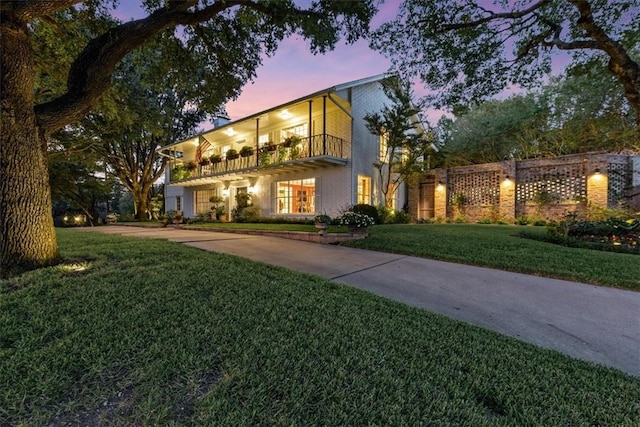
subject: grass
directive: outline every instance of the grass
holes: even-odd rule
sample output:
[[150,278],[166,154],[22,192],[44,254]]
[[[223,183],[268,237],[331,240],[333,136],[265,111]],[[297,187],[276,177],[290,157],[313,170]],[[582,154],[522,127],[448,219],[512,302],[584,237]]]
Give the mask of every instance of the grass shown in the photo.
[[[405,224],[377,226],[370,228],[369,238],[342,243],[359,248],[390,252],[460,263],[484,266],[505,270],[513,271],[635,290],[640,290],[640,259],[637,255],[606,252],[566,247],[535,240],[522,238],[516,235],[525,227],[469,224]],[[546,233],[546,227],[526,227],[530,233]]]
[[0,425],[363,425],[640,425],[640,380],[617,371],[579,361],[504,336],[315,277],[222,254],[204,252],[175,243],[59,229],[59,244],[67,263],[0,282]]

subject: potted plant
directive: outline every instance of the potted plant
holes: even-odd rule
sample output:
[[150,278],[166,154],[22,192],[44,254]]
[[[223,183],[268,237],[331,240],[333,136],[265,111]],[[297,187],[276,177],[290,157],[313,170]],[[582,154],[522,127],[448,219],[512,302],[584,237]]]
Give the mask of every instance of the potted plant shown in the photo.
[[325,214],[319,214],[314,217],[314,220],[315,228],[319,230],[319,234],[324,235],[327,229],[331,222],[331,217]]
[[215,195],[210,197],[209,201],[213,204],[211,208],[212,213],[215,217],[216,220],[220,220],[220,217],[223,215],[225,210],[223,202],[224,202],[224,198],[220,196]]
[[209,161],[213,164],[220,163],[222,160],[222,156],[219,154],[214,154],[210,156]]
[[375,223],[374,219],[367,215],[358,213],[351,211],[346,211],[340,218],[340,224],[346,226],[352,234],[355,233],[366,233],[368,226],[373,226]]
[[173,217],[173,223],[176,224],[181,224],[183,220],[183,215],[181,211],[177,211]]
[[263,148],[264,149],[271,152],[275,151],[277,148],[277,144],[274,143],[276,142],[270,141],[266,143]]
[[226,159],[229,160],[233,160],[238,158],[239,156],[239,154],[237,150],[233,149],[229,149],[226,153]]
[[243,146],[240,150],[239,155],[242,157],[249,157],[253,155],[254,151],[253,147],[247,146]]
[[201,166],[208,166],[210,163],[210,159],[205,157],[204,157],[197,163]]
[[301,139],[300,137],[296,135],[292,135],[284,139],[282,145],[287,148],[293,147],[300,143]]
[[185,163],[185,169],[191,172],[195,171],[197,168],[197,164],[193,161],[189,161]]

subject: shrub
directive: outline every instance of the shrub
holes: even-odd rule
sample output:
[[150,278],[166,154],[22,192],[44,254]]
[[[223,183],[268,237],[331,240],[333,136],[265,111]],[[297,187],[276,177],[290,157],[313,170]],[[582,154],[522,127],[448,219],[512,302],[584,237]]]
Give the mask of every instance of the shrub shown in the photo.
[[356,204],[349,209],[349,211],[368,216],[374,220],[375,224],[380,224],[380,222],[377,208],[371,205],[367,204]]
[[365,214],[358,213],[353,211],[347,211],[341,216],[339,221],[340,225],[344,225],[350,227],[361,228],[365,228],[374,225],[375,223],[374,219],[369,216]]

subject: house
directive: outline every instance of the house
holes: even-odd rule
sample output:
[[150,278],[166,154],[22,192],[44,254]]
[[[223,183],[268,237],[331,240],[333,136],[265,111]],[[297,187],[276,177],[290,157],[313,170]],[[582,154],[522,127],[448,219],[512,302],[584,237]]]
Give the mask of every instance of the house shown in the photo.
[[[185,218],[212,211],[211,196],[221,197],[227,214],[236,206],[236,195],[244,193],[251,193],[252,204],[258,207],[262,217],[310,218],[321,212],[334,217],[346,208],[359,203],[378,205],[382,200],[375,162],[379,160],[384,144],[367,130],[363,118],[366,114],[378,111],[389,101],[383,89],[382,82],[389,75],[378,75],[323,89],[238,120],[218,123],[213,129],[159,149],[160,154],[170,157],[165,177],[165,210],[183,211]],[[402,208],[406,202],[406,189],[402,184],[394,196],[394,207]]]

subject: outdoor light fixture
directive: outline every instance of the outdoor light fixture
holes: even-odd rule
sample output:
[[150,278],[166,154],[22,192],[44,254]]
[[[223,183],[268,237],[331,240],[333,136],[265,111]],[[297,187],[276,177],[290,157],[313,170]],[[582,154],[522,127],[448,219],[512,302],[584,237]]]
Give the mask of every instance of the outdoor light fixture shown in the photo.
[[223,198],[224,197],[228,197],[229,195],[229,190],[228,188],[224,188],[222,191]]
[[225,130],[225,134],[227,134],[228,136],[232,136],[236,133],[235,132],[232,127],[229,127],[229,128]]
[[286,109],[279,114],[279,116],[283,119],[290,119],[288,118],[292,117],[291,113]]
[[255,195],[256,190],[254,186],[249,186],[248,189],[248,193],[253,195],[254,193]]

